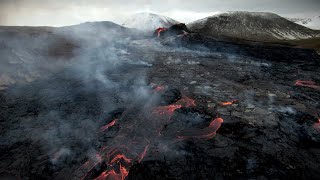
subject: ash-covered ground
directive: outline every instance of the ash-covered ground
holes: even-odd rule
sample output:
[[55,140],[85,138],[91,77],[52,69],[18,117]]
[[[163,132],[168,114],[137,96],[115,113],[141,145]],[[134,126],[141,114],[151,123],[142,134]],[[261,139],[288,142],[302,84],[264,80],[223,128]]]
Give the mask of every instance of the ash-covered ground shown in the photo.
[[193,34],[188,34],[159,39],[129,39],[98,41],[74,50],[74,55],[52,72],[45,73],[31,82],[11,85],[0,92],[0,121],[1,125],[0,168],[1,176],[16,179],[256,179],[320,179],[320,58],[314,51],[280,46],[255,43],[242,44],[222,41]]

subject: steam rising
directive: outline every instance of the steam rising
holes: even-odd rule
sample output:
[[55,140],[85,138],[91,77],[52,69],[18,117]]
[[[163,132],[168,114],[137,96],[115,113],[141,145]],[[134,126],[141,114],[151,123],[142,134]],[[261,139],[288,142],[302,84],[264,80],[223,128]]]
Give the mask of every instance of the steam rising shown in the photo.
[[[113,177],[121,180],[128,176],[129,169],[134,164],[149,160],[184,159],[180,157],[192,154],[193,148],[189,152],[181,147],[185,140],[202,140],[198,148],[210,151],[214,143],[220,149],[234,143],[231,138],[237,139],[241,128],[241,136],[245,136],[246,129],[254,129],[247,138],[257,135],[256,144],[267,141],[258,141],[272,134],[254,133],[259,127],[274,130],[281,125],[278,116],[290,117],[299,113],[294,106],[278,103],[278,95],[287,98],[287,94],[277,91],[283,85],[279,83],[272,84],[274,80],[268,79],[268,68],[274,68],[274,62],[237,55],[232,50],[221,53],[212,51],[208,48],[198,45],[192,50],[185,47],[170,47],[161,44],[174,44],[179,36],[175,36],[164,39],[147,39],[137,30],[124,28],[108,21],[100,23],[86,23],[75,26],[58,28],[15,29],[0,31],[1,37],[9,37],[0,43],[2,54],[8,62],[1,62],[0,66],[4,97],[0,96],[3,100],[8,102],[8,107],[4,108],[7,122],[13,121],[13,125],[4,128],[2,146],[11,148],[20,143],[34,148],[40,165],[36,167],[37,172],[43,172],[44,176],[53,175],[59,179],[67,169],[73,177],[87,179]],[[229,132],[230,137],[218,136],[218,141],[225,138],[226,142],[204,141],[216,137],[217,131],[227,123],[224,133]],[[252,88],[267,82],[271,84],[266,88]],[[309,88],[318,85],[311,82],[302,84]],[[234,152],[222,152],[222,156],[228,156]],[[239,127],[233,121],[241,122]],[[246,138],[242,143],[249,142]],[[179,89],[171,86],[178,85]],[[257,78],[263,81],[256,82]]]

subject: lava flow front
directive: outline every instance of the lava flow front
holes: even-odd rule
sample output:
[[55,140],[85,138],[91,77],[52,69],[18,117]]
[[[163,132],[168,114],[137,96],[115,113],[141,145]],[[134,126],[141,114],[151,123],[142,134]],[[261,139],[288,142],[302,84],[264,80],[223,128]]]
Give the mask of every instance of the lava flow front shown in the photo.
[[213,119],[209,125],[209,126],[203,129],[189,129],[183,130],[179,132],[178,133],[178,139],[187,139],[191,138],[202,139],[210,139],[214,137],[221,126],[222,122],[223,124],[223,119],[221,118],[215,118],[217,119]]
[[85,169],[90,168],[89,171],[82,179],[92,179],[103,180],[107,179],[118,180],[123,180],[127,177],[129,172],[128,170],[132,163],[132,160],[128,158],[123,154],[119,153],[119,151],[117,148],[110,150],[106,155],[98,159],[96,163],[88,161],[81,167],[79,168]]
[[155,108],[153,112],[158,114],[161,115],[166,115],[170,117],[173,115],[174,111],[183,107],[195,107],[196,105],[195,101],[185,96],[182,97],[184,98],[182,98],[175,103],[170,105],[164,106],[162,106]]
[[168,115],[170,117],[173,115],[174,111],[181,108],[183,106],[181,105],[167,105],[169,106],[165,106],[157,107],[153,112],[158,114],[161,115]]
[[229,102],[221,102],[220,105],[223,106],[228,106],[233,104],[239,101],[236,100],[233,100]]
[[129,173],[125,167],[121,166],[121,164],[119,165],[120,173],[116,173],[115,170],[112,170],[108,172],[104,172],[99,176],[96,178],[94,179],[97,180],[107,180],[105,179],[114,180],[123,180],[127,177]]

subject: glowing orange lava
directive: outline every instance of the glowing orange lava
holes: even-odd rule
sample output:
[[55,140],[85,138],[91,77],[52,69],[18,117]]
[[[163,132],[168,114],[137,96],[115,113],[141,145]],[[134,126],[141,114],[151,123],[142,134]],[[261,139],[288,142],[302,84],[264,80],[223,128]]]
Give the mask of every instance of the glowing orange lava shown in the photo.
[[232,100],[234,101],[226,102],[221,102],[220,105],[224,106],[228,106],[233,104],[239,101],[235,100]]
[[178,132],[178,139],[187,139],[191,138],[202,139],[210,139],[214,137],[221,126],[222,122],[223,124],[223,119],[221,118],[217,118],[213,120],[212,121],[209,126],[201,130],[197,129],[191,129],[185,130]]
[[317,84],[313,81],[306,81],[298,80],[295,82],[295,86],[299,86],[313,88],[319,90],[320,90],[320,86],[319,85],[315,85]]
[[115,156],[110,162],[112,164],[116,162],[119,162],[121,159],[128,163],[132,162],[131,161],[131,159],[129,159],[123,154],[119,154]]
[[114,119],[113,121],[102,127],[101,127],[99,132],[101,132],[105,131],[111,127],[114,126],[118,119]]
[[217,118],[213,120],[212,120],[208,127],[211,128],[215,128],[216,130],[214,131],[217,131],[220,127],[223,122],[223,119],[221,118]]
[[120,165],[120,173],[121,171],[122,180],[123,180],[127,177],[129,173],[127,169],[124,167]]
[[313,126],[318,133],[320,133],[320,119],[319,117],[317,124],[316,122]]
[[156,108],[153,112],[158,114],[161,115],[165,115],[172,116],[174,112],[177,109],[179,109],[183,106],[181,105],[169,105],[167,106],[161,106]]
[[[105,179],[112,180],[123,180],[127,177],[129,173],[127,169],[123,164],[127,165],[125,166],[130,166],[131,164],[131,159],[127,158],[124,154],[116,154],[115,157],[110,160],[108,164],[112,169],[107,170],[101,173],[95,180],[107,180]],[[117,148],[113,149],[106,155],[108,158],[117,152]],[[97,165],[99,164],[97,162],[92,169]],[[87,176],[86,174],[85,178]],[[118,165],[120,166],[115,166]]]
[[156,113],[160,115],[167,115],[171,117],[173,115],[174,111],[183,107],[192,107],[196,106],[195,100],[189,98],[185,96],[183,98],[179,100],[175,103],[167,106],[161,106],[154,109],[153,113]]
[[111,171],[101,173],[97,178],[94,179],[97,180],[125,180],[125,179],[128,175],[129,173],[127,169],[123,166],[120,163],[120,169],[119,167],[120,173],[116,173],[114,169],[110,170]]

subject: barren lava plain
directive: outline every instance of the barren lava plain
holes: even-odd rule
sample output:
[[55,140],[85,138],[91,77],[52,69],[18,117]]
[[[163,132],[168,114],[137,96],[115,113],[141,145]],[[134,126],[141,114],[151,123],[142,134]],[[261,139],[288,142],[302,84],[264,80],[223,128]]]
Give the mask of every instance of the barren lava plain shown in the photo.
[[[32,69],[33,74],[39,71],[40,75],[28,82],[13,83],[0,90],[0,160],[0,176],[15,179],[252,179],[320,179],[320,58],[316,51],[254,42],[235,43],[191,33],[162,39],[156,38],[122,38],[107,40],[97,38],[89,45],[79,40],[82,45],[75,46],[73,55],[67,50],[56,44],[63,52],[68,51],[68,56],[60,58],[58,67],[52,71]],[[41,54],[33,53],[33,58],[61,55],[61,53]],[[9,52],[8,47],[3,45],[2,52]]]

